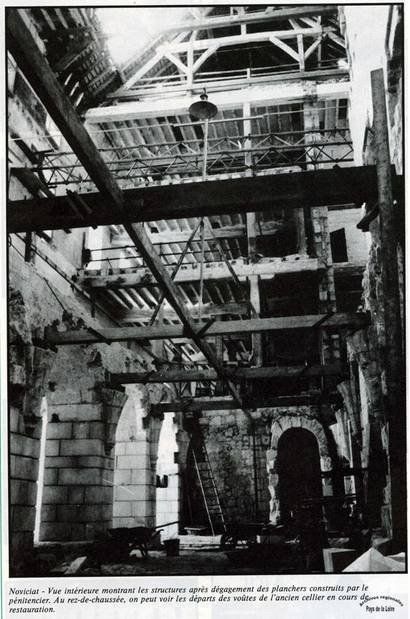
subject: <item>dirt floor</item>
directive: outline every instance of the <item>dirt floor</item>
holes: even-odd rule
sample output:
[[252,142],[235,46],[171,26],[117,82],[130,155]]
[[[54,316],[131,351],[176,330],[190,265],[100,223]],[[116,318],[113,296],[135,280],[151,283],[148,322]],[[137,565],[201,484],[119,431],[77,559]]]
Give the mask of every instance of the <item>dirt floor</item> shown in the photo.
[[300,554],[300,548],[292,542],[279,545],[247,544],[240,540],[235,547],[221,550],[218,537],[181,536],[179,549],[173,545],[176,555],[170,556],[171,548],[160,544],[155,548],[149,549],[148,556],[142,556],[141,549],[134,549],[129,556],[120,557],[115,552],[116,548],[104,547],[96,552],[99,547],[89,543],[65,543],[61,544],[43,543],[37,547],[37,554],[35,565],[29,570],[44,576],[155,576],[180,575],[238,575],[298,573],[305,573],[305,562]]
[[242,574],[246,575],[258,573],[290,573],[290,566],[285,563],[275,566],[275,571],[271,571],[269,565],[263,565],[257,561],[248,562],[246,554],[243,558],[244,563],[230,560],[224,552],[218,551],[181,551],[179,556],[167,556],[163,551],[150,551],[148,558],[132,557],[132,562],[117,564],[103,563],[100,568],[94,567],[85,567],[77,574],[86,576],[133,576],[188,575],[206,574],[211,575],[229,575]]

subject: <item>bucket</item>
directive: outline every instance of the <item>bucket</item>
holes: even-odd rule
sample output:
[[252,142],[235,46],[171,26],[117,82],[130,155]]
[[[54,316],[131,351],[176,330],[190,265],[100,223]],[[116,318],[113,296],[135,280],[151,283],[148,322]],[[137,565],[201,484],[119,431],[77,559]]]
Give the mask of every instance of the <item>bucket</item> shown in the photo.
[[163,542],[167,557],[168,556],[179,556],[180,539],[170,539]]

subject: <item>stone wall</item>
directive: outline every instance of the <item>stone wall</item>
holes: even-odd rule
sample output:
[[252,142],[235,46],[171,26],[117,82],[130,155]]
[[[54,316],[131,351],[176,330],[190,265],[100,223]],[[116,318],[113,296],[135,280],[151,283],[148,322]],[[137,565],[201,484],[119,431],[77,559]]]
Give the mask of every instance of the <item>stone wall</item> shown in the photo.
[[[269,447],[270,437],[269,425],[262,415],[253,412],[255,424],[255,449],[253,443],[253,436],[248,419],[244,412],[239,410],[227,411],[204,412],[200,422],[212,470],[226,520],[252,521],[257,520],[267,520],[269,515],[269,499],[268,482],[266,470],[266,451]],[[258,510],[255,509],[255,468],[257,477],[257,494]]]
[[[280,517],[277,465],[276,459],[278,442],[283,433],[288,429],[294,427],[304,428],[312,432],[317,439],[322,473],[322,490],[324,496],[333,494],[332,475],[337,466],[337,446],[332,435],[321,422],[319,410],[313,407],[300,407],[259,409],[251,414],[255,430],[255,449],[249,418],[241,410],[203,412],[200,424],[224,514],[227,521],[266,521],[277,522]],[[256,465],[258,500],[258,511],[255,510],[255,460]]]

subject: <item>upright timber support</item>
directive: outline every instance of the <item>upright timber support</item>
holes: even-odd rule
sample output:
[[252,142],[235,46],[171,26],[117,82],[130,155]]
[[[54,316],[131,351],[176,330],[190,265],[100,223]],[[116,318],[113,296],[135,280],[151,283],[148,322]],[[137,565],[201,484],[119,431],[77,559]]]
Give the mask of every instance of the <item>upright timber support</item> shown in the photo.
[[397,253],[397,235],[392,188],[385,88],[383,70],[379,69],[371,72],[371,82],[373,105],[373,122],[379,197],[380,230],[381,250],[380,255],[382,282],[384,301],[385,341],[383,365],[385,370],[386,390],[386,408],[388,424],[389,459],[391,486],[392,523],[393,541],[400,550],[406,548],[406,486],[405,479],[406,459],[405,442],[406,430],[404,384],[404,361],[403,357]]
[[[336,311],[334,284],[334,271],[330,246],[330,238],[328,222],[328,210],[327,206],[310,209],[304,205],[304,213],[308,255],[316,255],[326,266],[325,272],[321,275],[319,283],[319,312],[332,312]],[[305,131],[310,132],[305,135],[305,144],[313,144],[320,135],[320,125],[318,105],[318,99],[316,93],[312,92],[310,97],[305,101],[303,109]],[[333,338],[322,330],[320,334],[320,350],[322,363],[330,362],[337,354],[338,346],[337,335]],[[315,157],[320,154],[311,150],[306,152],[306,168],[310,170],[315,169]],[[309,161],[313,155],[313,162]]]
[[[252,176],[252,155],[250,151],[252,145],[250,136],[251,134],[251,107],[250,102],[243,103],[243,115],[244,119],[243,134],[246,137],[244,146],[247,151],[245,156],[246,176]],[[251,264],[256,259],[257,213],[253,212],[246,214],[247,243],[248,255],[248,259]],[[248,278],[249,284],[249,290],[251,305],[253,309],[253,317],[259,317],[260,311],[260,304],[259,283],[257,275]],[[252,333],[252,365],[260,367],[263,363],[262,348],[262,335],[259,333]]]
[[[315,130],[319,130],[319,120],[318,103],[317,96],[312,95],[303,103],[303,114],[304,132],[310,132]],[[313,226],[312,223],[311,211],[307,204],[302,204],[305,233],[306,240],[305,245],[309,256],[314,256],[315,254]],[[313,133],[306,133],[305,138],[305,143],[308,145],[315,141],[317,136]],[[309,162],[308,150],[306,150],[306,169],[311,170],[315,169],[315,165]]]
[[[249,278],[250,292],[250,297],[251,305],[254,311],[255,317],[259,317],[260,313],[260,299],[259,280],[258,276],[252,276]],[[258,367],[262,366],[263,362],[262,335],[261,333],[252,333],[252,365]]]

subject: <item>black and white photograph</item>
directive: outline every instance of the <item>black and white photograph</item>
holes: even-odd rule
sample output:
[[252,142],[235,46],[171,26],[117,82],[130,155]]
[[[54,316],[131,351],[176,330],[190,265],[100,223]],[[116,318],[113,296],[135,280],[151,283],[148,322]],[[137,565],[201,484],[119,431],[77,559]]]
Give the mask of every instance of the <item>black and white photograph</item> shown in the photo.
[[3,145],[7,199],[4,205],[7,295],[7,401],[3,422],[7,416],[8,509],[2,525],[7,528],[8,576],[13,579],[84,578],[108,577],[113,592],[124,577],[207,576],[292,576],[331,575],[361,574],[407,572],[404,128],[404,4],[386,3],[111,5],[38,3],[6,5],[4,11],[6,138]]

